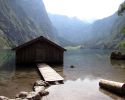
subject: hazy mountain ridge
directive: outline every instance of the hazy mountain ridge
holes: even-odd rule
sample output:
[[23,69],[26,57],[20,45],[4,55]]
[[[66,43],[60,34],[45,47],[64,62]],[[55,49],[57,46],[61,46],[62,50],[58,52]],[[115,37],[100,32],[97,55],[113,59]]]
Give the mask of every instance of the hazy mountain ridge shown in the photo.
[[75,18],[70,18],[66,16],[62,15],[50,14],[48,14],[50,19],[57,30],[58,32],[57,36],[60,38],[62,38],[66,41],[68,41],[70,42],[65,44],[69,44],[70,43],[75,45],[76,44],[81,44],[84,40],[84,38],[83,38],[85,34],[83,33],[86,33],[86,30],[83,29],[90,28],[89,24],[82,21],[74,17]]
[[[71,45],[74,43],[75,44],[79,45],[79,44],[83,45],[84,48],[97,48],[101,49],[106,48],[119,48],[119,47],[121,43],[124,39],[124,34],[122,34],[122,30],[124,29],[125,25],[125,16],[118,16],[116,12],[115,14],[106,18],[99,20],[95,21],[94,23],[88,24],[84,22],[77,19],[78,20],[74,20],[74,18],[69,18],[65,16],[59,15],[55,15],[49,14],[49,16],[54,25],[57,29],[59,33],[59,36],[67,40],[68,41],[70,40],[72,44]],[[70,25],[73,23],[78,23],[74,25]],[[66,28],[67,27],[69,28]],[[125,30],[124,31],[125,33]]]
[[92,32],[94,32],[96,37],[97,38],[93,37],[89,42],[90,43],[85,45],[89,47],[87,48],[91,47],[89,48],[107,48],[109,49],[122,47],[120,45],[121,41],[125,40],[124,39],[124,34],[122,34],[122,29],[124,28],[125,24],[125,16],[119,16],[116,14],[115,14],[111,16],[95,22],[94,24],[93,22],[93,27],[94,25]]
[[[56,31],[52,25],[50,20],[49,19],[47,14],[42,0],[0,0],[0,36],[2,36],[0,39],[0,47],[2,48],[14,45],[18,45],[30,40],[36,37],[41,36],[41,35],[46,37],[52,40],[55,40],[56,36],[55,35]],[[4,46],[3,44],[4,42]]]

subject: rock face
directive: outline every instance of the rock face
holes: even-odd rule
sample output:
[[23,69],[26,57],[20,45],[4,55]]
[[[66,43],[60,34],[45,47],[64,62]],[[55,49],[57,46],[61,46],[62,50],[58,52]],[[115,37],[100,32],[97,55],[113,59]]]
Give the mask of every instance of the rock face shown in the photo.
[[0,0],[0,48],[4,48],[5,47],[18,45],[30,40],[36,37],[41,36],[41,35],[46,37],[52,40],[55,40],[55,30],[52,25],[49,19],[47,14],[42,0]]

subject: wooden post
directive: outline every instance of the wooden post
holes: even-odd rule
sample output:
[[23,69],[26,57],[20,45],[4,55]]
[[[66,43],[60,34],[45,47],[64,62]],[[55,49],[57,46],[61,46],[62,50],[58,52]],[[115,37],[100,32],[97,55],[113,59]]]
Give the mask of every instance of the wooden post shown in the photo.
[[112,92],[117,94],[125,96],[125,84],[123,83],[111,81],[107,80],[101,79],[99,83],[99,85],[100,87]]

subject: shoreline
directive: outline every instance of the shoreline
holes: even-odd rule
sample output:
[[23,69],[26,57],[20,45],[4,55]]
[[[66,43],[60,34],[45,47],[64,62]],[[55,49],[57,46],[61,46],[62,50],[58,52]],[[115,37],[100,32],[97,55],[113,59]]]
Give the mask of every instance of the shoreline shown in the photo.
[[[49,92],[45,90],[51,85],[47,82],[42,80],[38,80],[34,83],[32,91],[28,92],[24,91],[19,92],[21,93],[15,94],[15,98],[13,98],[13,100],[23,100],[24,99],[29,100],[33,99],[31,100],[41,100],[42,97],[48,95],[49,93]],[[8,97],[4,96],[0,96],[0,100],[12,100],[12,98],[11,99]]]

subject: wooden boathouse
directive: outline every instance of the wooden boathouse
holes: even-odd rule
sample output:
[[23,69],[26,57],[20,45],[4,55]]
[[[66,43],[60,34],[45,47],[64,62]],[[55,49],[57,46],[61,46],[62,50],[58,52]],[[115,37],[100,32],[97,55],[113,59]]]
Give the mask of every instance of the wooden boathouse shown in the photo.
[[66,49],[65,49],[53,42],[42,36],[41,36],[37,38],[32,40],[17,47],[13,48],[14,51],[15,49],[16,55],[16,64],[27,64],[46,63],[51,64],[49,63],[56,64],[63,64],[63,54],[65,50],[66,52]]

